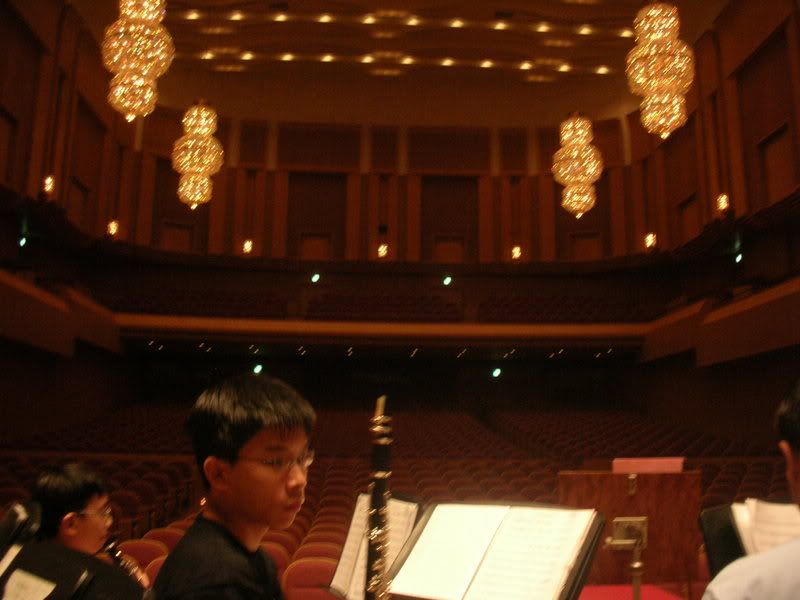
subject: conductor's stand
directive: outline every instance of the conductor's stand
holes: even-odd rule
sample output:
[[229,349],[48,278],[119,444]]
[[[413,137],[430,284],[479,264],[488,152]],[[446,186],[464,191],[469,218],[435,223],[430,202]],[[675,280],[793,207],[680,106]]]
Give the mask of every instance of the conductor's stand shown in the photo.
[[120,568],[104,563],[93,556],[72,550],[56,542],[35,540],[35,535],[38,530],[39,514],[38,506],[34,503],[12,505],[0,525],[0,600],[142,600],[145,591]]

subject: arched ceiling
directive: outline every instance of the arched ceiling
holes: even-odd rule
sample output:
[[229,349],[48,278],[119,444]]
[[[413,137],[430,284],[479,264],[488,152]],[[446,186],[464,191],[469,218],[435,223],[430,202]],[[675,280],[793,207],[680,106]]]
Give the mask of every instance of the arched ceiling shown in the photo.
[[[498,125],[553,123],[575,108],[597,118],[619,116],[634,109],[638,101],[627,92],[624,71],[625,55],[633,47],[632,22],[642,0],[516,0],[471,2],[466,0],[362,0],[353,2],[325,0],[169,0],[165,24],[176,42],[177,56],[169,73],[159,83],[162,103],[180,108],[200,95],[233,116],[272,118],[283,120],[352,121]],[[692,42],[710,26],[728,0],[677,0],[681,15],[683,40]],[[99,40],[106,25],[117,18],[117,0],[72,0]]]

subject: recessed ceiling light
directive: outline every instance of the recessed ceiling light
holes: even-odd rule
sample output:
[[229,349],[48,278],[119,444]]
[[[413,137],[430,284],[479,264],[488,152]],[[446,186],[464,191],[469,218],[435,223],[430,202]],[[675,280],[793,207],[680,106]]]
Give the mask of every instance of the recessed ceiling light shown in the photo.
[[420,21],[417,17],[412,16],[406,20],[406,24],[409,26],[415,26],[419,25]]
[[590,35],[594,33],[594,29],[589,25],[588,24],[584,24],[577,28],[576,32],[580,35]]
[[543,83],[550,82],[554,81],[553,77],[545,75],[539,74],[533,74],[526,76],[525,80],[528,82]]
[[318,21],[321,23],[327,23],[332,22],[333,18],[330,14],[323,14],[318,17]]
[[532,64],[528,61],[523,61],[525,62],[520,63],[519,68],[522,70],[529,70],[532,68]]
[[331,54],[325,54],[319,59],[323,62],[331,62],[335,60],[335,57]]
[[449,26],[453,28],[460,28],[464,26],[464,21],[460,19],[453,19],[449,22]]
[[604,65],[599,65],[594,71],[598,74],[606,74],[610,73],[610,69],[608,66]]
[[364,63],[370,63],[374,62],[374,57],[371,55],[366,55],[362,57],[361,62]]
[[201,54],[201,59],[206,60],[210,60],[215,58],[215,54],[214,53],[210,51],[206,51]]
[[201,33],[209,35],[223,35],[232,34],[234,30],[230,27],[220,26],[211,26],[199,29]]
[[506,22],[502,21],[498,21],[494,23],[493,28],[496,30],[503,30],[507,29],[508,25]]
[[285,53],[280,56],[281,61],[290,61],[294,60],[295,56],[293,54],[289,53]]
[[370,25],[375,23],[376,22],[376,18],[372,15],[365,15],[367,16],[363,17],[362,22],[364,24]]
[[372,31],[370,34],[372,38],[379,39],[390,39],[395,38],[397,34],[393,31],[383,30],[376,31]]
[[567,72],[571,71],[572,67],[567,63],[563,63],[558,67],[558,71],[561,72]]
[[550,23],[542,22],[538,24],[537,24],[535,28],[536,31],[540,33],[544,33],[549,32],[551,29]]
[[184,14],[184,18],[188,20],[196,20],[201,19],[202,15],[199,11],[195,10],[189,10]]
[[481,69],[482,68],[490,68],[494,65],[493,61],[486,59],[488,60],[483,60],[480,64]]
[[619,31],[619,33],[620,37],[627,38],[629,38],[634,37],[635,33],[632,29],[628,28],[624,28]]
[[229,64],[231,65],[218,65],[213,67],[214,71],[225,72],[241,72],[245,70],[245,67],[242,65]]
[[454,60],[451,58],[446,58],[442,59],[440,64],[443,66],[451,66],[454,64]]
[[244,13],[241,11],[237,10],[232,12],[228,15],[229,20],[235,21],[239,21],[244,19]]
[[565,39],[554,38],[552,39],[548,39],[543,41],[542,43],[544,46],[553,47],[565,48],[574,46],[575,44],[573,41]]
[[381,68],[377,69],[371,69],[370,74],[377,76],[398,76],[402,74],[402,70],[394,68],[395,69],[389,68]]
[[273,19],[278,22],[284,22],[288,20],[288,15],[284,13],[278,13],[274,15]]
[[240,55],[240,59],[243,60],[248,61],[253,59],[255,55],[251,52],[247,51],[248,52],[244,52]]
[[402,59],[401,63],[405,65],[409,65],[414,63],[415,59],[411,56],[407,56]]

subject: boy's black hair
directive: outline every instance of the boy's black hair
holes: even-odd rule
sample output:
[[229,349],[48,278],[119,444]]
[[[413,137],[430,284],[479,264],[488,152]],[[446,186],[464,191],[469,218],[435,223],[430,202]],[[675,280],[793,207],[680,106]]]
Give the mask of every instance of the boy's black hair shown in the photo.
[[780,440],[787,441],[795,453],[800,453],[800,380],[797,380],[780,404],[776,412],[776,426]]
[[219,384],[211,386],[200,395],[187,419],[186,428],[191,438],[195,455],[203,483],[209,487],[203,471],[203,464],[208,456],[214,456],[234,463],[243,445],[263,428],[283,432],[302,428],[310,436],[316,420],[315,412],[308,402],[293,388],[281,380],[267,376],[247,374],[233,377]]
[[71,512],[79,512],[85,509],[87,504],[93,497],[108,494],[107,487],[100,477],[81,463],[69,463],[62,466],[45,470],[38,477],[34,485],[32,497],[41,507],[41,523],[38,533],[39,539],[50,539],[57,536],[63,516]]

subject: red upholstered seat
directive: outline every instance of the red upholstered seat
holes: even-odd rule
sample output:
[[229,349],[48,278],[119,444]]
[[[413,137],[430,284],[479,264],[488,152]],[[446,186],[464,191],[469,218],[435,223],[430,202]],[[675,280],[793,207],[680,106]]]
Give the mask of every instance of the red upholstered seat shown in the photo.
[[145,570],[150,582],[151,587],[155,582],[162,566],[167,557],[166,556],[162,556],[156,558],[148,564]]
[[268,554],[275,564],[277,571],[277,575],[280,580],[286,568],[290,562],[290,555],[284,546],[279,543],[271,541],[262,541],[261,546],[262,550]]
[[313,557],[321,557],[335,559],[338,563],[342,550],[342,546],[334,543],[318,542],[306,543],[300,546],[295,553],[292,559],[296,561],[302,558]]
[[137,539],[135,540],[128,540],[119,544],[119,549],[125,554],[133,558],[143,568],[148,565],[157,558],[168,554],[168,548],[163,542],[145,539]]
[[337,565],[337,561],[329,558],[308,557],[293,561],[285,570],[282,580],[282,586],[287,600],[333,600],[337,597],[327,591]]
[[149,530],[142,538],[159,541],[165,544],[169,551],[172,551],[183,536],[185,532],[181,529],[166,527],[168,528],[157,528]]

